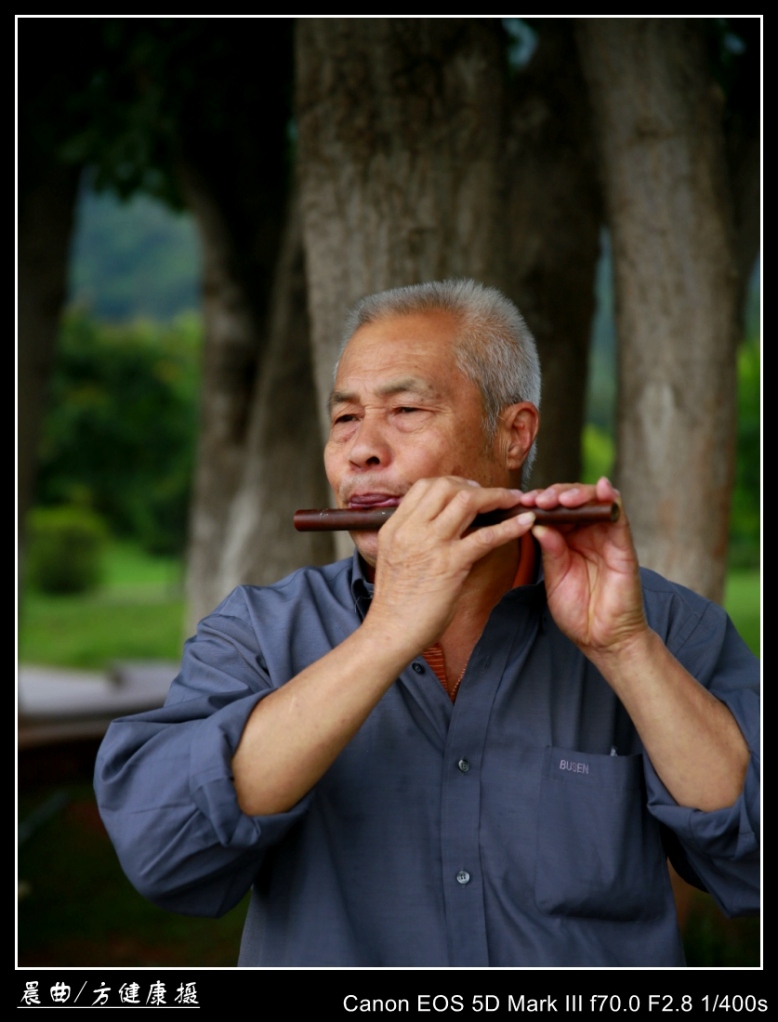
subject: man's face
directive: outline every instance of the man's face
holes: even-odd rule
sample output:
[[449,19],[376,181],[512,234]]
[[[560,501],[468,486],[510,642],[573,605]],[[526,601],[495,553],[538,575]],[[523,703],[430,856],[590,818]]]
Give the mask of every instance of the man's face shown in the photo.
[[[458,322],[450,313],[439,312],[396,316],[363,326],[355,333],[344,350],[333,391],[330,434],[325,449],[325,468],[339,507],[381,507],[397,505],[413,483],[419,479],[447,475],[469,478],[487,486],[511,486],[511,475],[499,453],[499,442],[487,443],[484,430],[483,407],[479,388],[457,368],[453,349]],[[354,533],[357,548],[368,563],[375,565],[377,546],[376,532]]]

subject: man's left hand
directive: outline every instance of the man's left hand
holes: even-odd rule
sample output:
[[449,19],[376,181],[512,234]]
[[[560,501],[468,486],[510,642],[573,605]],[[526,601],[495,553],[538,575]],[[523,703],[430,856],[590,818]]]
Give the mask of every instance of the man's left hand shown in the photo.
[[[548,606],[558,626],[588,656],[612,652],[629,643],[646,630],[638,562],[626,513],[622,507],[618,522],[579,527],[566,526],[552,527],[536,525],[532,531],[542,550]],[[606,478],[601,478],[595,486],[576,483],[554,485],[542,490],[529,491],[522,496],[522,503],[528,507],[547,509],[558,507],[577,507],[590,502],[621,502],[619,493]]]
[[[731,712],[687,672],[647,623],[644,612],[638,562],[626,514],[622,506],[618,522],[574,528],[570,526],[533,526],[533,532],[542,550],[548,605],[558,627],[582,650],[615,691],[635,725],[658,774],[678,804],[710,812],[733,804],[741,791],[749,759],[749,749]],[[620,501],[620,494],[604,477],[596,485],[560,484],[523,494],[520,502],[530,508],[576,507],[591,501]]]

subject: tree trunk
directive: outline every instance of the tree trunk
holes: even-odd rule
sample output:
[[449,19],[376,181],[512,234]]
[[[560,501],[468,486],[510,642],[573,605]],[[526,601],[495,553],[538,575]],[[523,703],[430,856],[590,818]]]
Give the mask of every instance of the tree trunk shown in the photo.
[[531,480],[534,487],[581,477],[581,438],[584,422],[588,358],[595,301],[595,277],[603,215],[589,107],[570,19],[548,20],[540,26],[538,47],[526,71],[517,74],[507,144],[508,203],[506,209],[508,261],[506,288],[515,298],[537,341],[543,375],[543,397],[538,454]]
[[632,524],[641,562],[713,599],[722,599],[735,440],[737,293],[730,205],[721,128],[721,109],[708,74],[699,25],[684,19],[581,19],[579,42],[598,129],[603,179],[614,253],[617,334],[619,338],[618,479]]
[[27,151],[20,167],[19,242],[18,251],[18,392],[18,490],[19,546],[23,546],[24,521],[33,499],[39,445],[51,370],[57,341],[60,317],[66,295],[68,254],[74,218],[80,167],[57,164],[49,155],[36,166],[32,166],[33,154]]
[[233,249],[235,242],[216,201],[194,171],[189,168],[182,175],[187,202],[196,217],[203,248],[202,306],[205,326],[198,449],[190,515],[187,587],[188,603],[196,621],[221,600],[217,580],[220,562],[226,538],[226,525],[230,507],[242,474],[248,421],[263,330],[248,299],[247,285],[238,269]]
[[475,277],[487,284],[502,284],[504,262],[501,157],[505,87],[504,53],[498,25],[452,19],[337,19],[301,19],[297,31],[297,110],[301,196],[316,383],[321,421],[327,425],[327,404],[345,311],[361,295],[394,286],[455,276]]
[[[241,481],[233,498],[226,523],[224,548],[220,555],[216,599],[220,599],[238,584],[271,584],[295,568],[310,563],[325,563],[333,558],[332,536],[325,533],[297,533],[292,526],[293,512],[299,508],[327,506],[327,485],[322,462],[322,445],[312,371],[299,208],[293,196],[271,301],[267,347],[259,366],[246,443],[243,453]],[[192,605],[193,623],[211,608]]]
[[[250,422],[256,397],[257,370],[267,345],[272,285],[279,257],[289,185],[287,135],[292,64],[292,26],[288,18],[272,22],[251,22],[257,31],[248,37],[244,26],[231,22],[220,38],[217,67],[224,74],[231,54],[234,67],[228,90],[229,109],[221,111],[209,104],[208,86],[190,96],[176,123],[180,185],[199,227],[203,250],[203,309],[205,333],[199,444],[191,509],[187,582],[188,602],[195,621],[223,598],[220,582],[221,562],[228,539],[228,521],[244,472]],[[258,67],[250,62],[251,56],[273,54]]]
[[735,235],[735,260],[738,272],[739,288],[739,306],[741,323],[745,326],[745,310],[748,285],[761,244],[761,61],[762,24],[759,18],[726,19],[730,29],[738,34],[746,48],[738,57],[733,78],[729,85],[725,122],[725,143],[731,188]]
[[[71,151],[69,163],[63,162],[63,150],[71,132],[83,129],[82,119],[71,98],[88,83],[91,72],[87,62],[73,58],[72,47],[63,44],[62,22],[57,19],[22,19],[18,23],[18,373],[18,543],[22,548],[25,518],[33,500],[41,430],[59,327],[60,315],[66,299],[68,258],[83,159]],[[99,21],[88,19],[79,23],[79,44],[86,53],[96,46],[95,27]]]

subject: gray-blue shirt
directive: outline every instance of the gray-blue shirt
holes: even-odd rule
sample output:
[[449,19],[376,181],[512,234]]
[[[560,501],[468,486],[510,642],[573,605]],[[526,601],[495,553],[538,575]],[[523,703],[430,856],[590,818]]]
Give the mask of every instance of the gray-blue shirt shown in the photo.
[[272,587],[239,587],[200,625],[162,709],[113,722],[97,759],[96,784],[101,811],[126,873],[142,893],[166,908],[188,914],[217,915],[228,910],[252,887],[239,964],[249,966],[668,966],[685,964],[665,857],[669,856],[681,874],[709,890],[728,915],[758,910],[759,790],[758,666],[722,609],[650,572],[642,572],[647,619],[684,667],[732,710],[753,753],[743,794],[733,807],[709,814],[676,805],[653,770],[631,721],[608,684],[556,626],[547,609],[543,581],[509,591],[494,610],[468,664],[454,705],[421,656],[408,666],[321,780],[289,813],[250,818],[237,807],[230,762],[256,702],[333,649],[358,627],[370,604],[370,590],[356,557],[326,567],[302,569]]

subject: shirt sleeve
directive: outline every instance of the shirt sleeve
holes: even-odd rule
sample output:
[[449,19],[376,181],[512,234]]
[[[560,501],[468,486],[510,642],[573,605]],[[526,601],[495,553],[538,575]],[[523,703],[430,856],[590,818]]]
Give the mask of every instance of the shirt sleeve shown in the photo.
[[250,888],[265,854],[307,810],[311,793],[288,812],[266,817],[249,817],[240,810],[233,783],[231,761],[252,710],[273,689],[248,615],[242,612],[238,590],[199,626],[197,636],[186,643],[181,672],[172,684],[164,708],[113,721],[102,744],[96,763],[95,786],[101,814],[126,874],[140,892],[162,907],[184,914],[218,916],[232,908]]
[[648,757],[644,756],[649,810],[672,834],[668,847],[674,866],[683,877],[707,890],[728,916],[757,913],[760,906],[760,728],[759,663],[745,644],[722,608],[694,596],[694,602],[705,606],[690,617],[684,615],[681,624],[670,628],[668,647],[693,676],[729,708],[738,724],[750,751],[750,761],[741,795],[732,806],[714,812],[706,812],[678,805],[658,777]]

